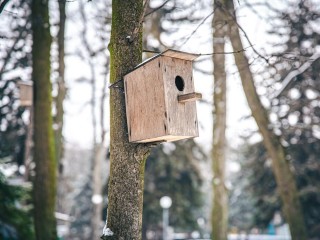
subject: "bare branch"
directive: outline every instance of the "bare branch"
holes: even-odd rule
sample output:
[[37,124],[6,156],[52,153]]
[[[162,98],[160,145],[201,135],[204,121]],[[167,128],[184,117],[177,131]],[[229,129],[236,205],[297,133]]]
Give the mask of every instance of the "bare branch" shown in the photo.
[[310,59],[297,69],[293,71],[292,71],[283,79],[282,84],[282,88],[277,92],[276,92],[272,98],[278,98],[289,86],[293,81],[295,78],[295,77],[304,72],[317,60],[320,58],[320,53],[315,52],[310,58]]
[[[231,54],[238,53],[246,51],[246,49],[251,48],[253,47],[251,46],[250,46],[246,47],[246,48],[234,51],[224,52],[220,52],[204,53],[193,53],[201,56],[208,56],[220,54]],[[144,49],[143,52],[153,53],[158,54],[159,54],[162,52],[150,50]]]
[[143,7],[143,11],[140,17],[139,21],[137,25],[134,29],[131,35],[132,36],[127,36],[128,41],[131,43],[133,42],[136,37],[136,36],[139,32],[140,27],[141,28],[144,18],[147,8],[149,4],[149,1],[151,0],[145,0],[144,6]]
[[217,6],[218,7],[222,9],[226,14],[230,16],[241,31],[244,35],[246,39],[252,48],[255,53],[261,58],[264,59],[267,64],[269,64],[269,59],[265,57],[261,54],[254,48],[252,43],[249,38],[246,32],[237,21],[236,16],[235,18],[235,13],[231,13],[226,9],[225,8],[225,7],[221,5],[223,4],[216,4]]
[[0,15],[4,9],[6,5],[9,1],[10,0],[4,0],[0,5]]
[[203,56],[208,56],[222,54],[231,54],[238,53],[246,51],[246,49],[251,48],[253,48],[253,46],[251,45],[247,47],[242,49],[233,51],[225,52],[221,52],[205,53],[201,53],[198,55]]
[[186,44],[190,39],[197,31],[205,22],[215,11],[215,8],[210,14],[206,16],[194,30],[187,38],[180,46],[179,48],[180,48]]
[[166,5],[170,0],[168,0],[166,1],[158,7],[157,7],[153,9],[149,12],[144,15],[144,17],[146,17],[157,11]]
[[[3,59],[3,63],[0,70],[0,81],[2,78],[3,73],[5,73],[5,69],[11,58],[11,54],[15,51],[15,48],[18,43],[23,37],[24,36],[22,36],[24,32],[25,31],[21,30],[20,29],[19,34],[15,39],[11,47],[8,51],[5,58]],[[29,22],[28,20],[25,25],[25,28]]]

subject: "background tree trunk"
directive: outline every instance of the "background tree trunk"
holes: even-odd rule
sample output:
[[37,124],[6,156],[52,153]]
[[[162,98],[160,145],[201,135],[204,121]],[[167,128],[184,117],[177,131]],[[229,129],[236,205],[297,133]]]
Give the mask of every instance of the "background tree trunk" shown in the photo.
[[[103,184],[102,179],[102,163],[106,156],[106,148],[103,143],[98,143],[100,144],[96,144],[95,149],[93,163],[93,168],[92,172],[93,176],[93,196],[97,198],[98,196],[102,198],[102,188]],[[98,239],[101,235],[101,230],[103,226],[102,214],[103,208],[103,203],[102,201],[100,202],[93,202],[93,216],[91,221],[92,233],[92,239]]]
[[62,160],[64,152],[64,141],[62,131],[63,131],[64,117],[64,107],[63,105],[66,94],[65,77],[65,64],[64,60],[65,54],[65,35],[66,13],[66,1],[59,1],[59,30],[57,35],[58,53],[58,77],[57,81],[58,91],[57,95],[55,99],[56,114],[54,119],[56,127],[55,132],[55,145],[56,161],[58,165],[59,175],[58,174],[57,199],[57,212],[67,213],[67,209],[65,209],[65,190],[63,171],[63,164]]
[[56,158],[58,163],[62,165],[61,160],[63,156],[63,137],[62,133],[63,127],[63,122],[64,110],[63,103],[66,95],[65,76],[65,64],[64,60],[65,52],[65,35],[66,13],[66,1],[59,1],[59,29],[57,37],[58,49],[58,82],[57,80],[58,88],[58,92],[55,103],[56,105],[56,110],[55,123],[57,127],[56,132],[55,130],[56,135],[55,140],[56,138]]
[[[108,196],[109,200],[108,204],[107,227],[115,234],[110,238],[105,239],[141,239],[143,199],[144,175],[145,163],[146,159],[149,154],[149,148],[144,144],[133,144],[128,142],[127,128],[125,106],[125,99],[123,85],[123,81],[120,81],[116,87],[111,87],[110,92],[110,158],[111,164]],[[122,77],[142,61],[142,25],[141,20],[143,16],[143,0],[112,0],[112,19],[111,40],[109,46],[111,57],[110,82],[114,84],[117,80],[124,79]]]
[[54,149],[54,139],[52,125],[51,105],[52,101],[51,93],[50,70],[50,52],[51,40],[48,7],[48,1],[32,0],[32,19],[33,41],[32,57],[33,61],[33,69],[32,76],[34,83],[34,160],[36,165],[35,169],[34,190],[34,213],[36,236],[37,240],[57,240],[56,226],[56,222],[54,214],[55,207],[56,185],[56,169]]
[[[285,150],[281,144],[279,137],[274,134],[272,126],[269,121],[267,112],[261,103],[255,88],[253,76],[250,69],[249,62],[244,52],[234,53],[235,61],[239,72],[245,94],[253,116],[263,137],[264,144],[272,161],[273,169],[275,176],[279,193],[282,200],[282,206],[285,217],[289,225],[291,234],[293,240],[302,240],[307,239],[303,215],[298,197],[298,193],[294,176],[290,169],[289,164],[285,157],[286,157]],[[235,52],[244,48],[240,37],[239,28],[236,18],[233,0],[228,0],[225,13],[229,16],[229,33],[230,39],[233,49]]]
[[[227,240],[228,212],[227,214],[228,196],[225,184],[225,155],[226,139],[225,135],[226,127],[226,83],[225,60],[225,54],[213,54],[214,76],[214,108],[213,139],[212,160],[213,182],[212,180],[213,194],[213,202],[211,219],[212,229],[212,239],[217,240]],[[221,8],[216,7],[216,1],[214,1],[214,7],[215,11],[212,24],[213,30],[213,52],[224,52],[226,31],[228,26],[227,26],[224,15]]]

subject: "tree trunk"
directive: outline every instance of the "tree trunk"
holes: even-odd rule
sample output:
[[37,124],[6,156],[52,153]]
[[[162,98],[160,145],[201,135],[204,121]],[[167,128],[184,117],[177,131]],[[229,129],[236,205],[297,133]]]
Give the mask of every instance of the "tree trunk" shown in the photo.
[[65,64],[64,60],[65,52],[65,35],[66,13],[66,1],[59,1],[59,30],[57,35],[58,51],[58,78],[57,83],[58,87],[58,91],[57,95],[55,99],[55,105],[56,109],[55,122],[56,127],[55,132],[55,141],[56,161],[58,165],[59,174],[58,176],[57,207],[57,211],[64,213],[68,212],[67,211],[64,206],[65,206],[65,187],[63,173],[63,165],[62,161],[64,148],[64,142],[62,133],[63,129],[64,106],[63,105],[66,94],[65,79]]
[[[282,206],[285,217],[289,225],[292,238],[292,240],[302,240],[307,239],[302,210],[300,204],[296,184],[293,173],[291,172],[289,164],[285,157],[286,157],[285,150],[281,144],[279,137],[274,134],[272,127],[269,121],[267,112],[261,103],[255,88],[253,76],[250,69],[248,59],[243,51],[235,53],[234,54],[235,61],[239,72],[245,94],[253,116],[263,137],[264,144],[271,159],[279,193],[282,200]],[[233,0],[228,0],[227,8],[229,19],[229,33],[230,39],[233,49],[235,52],[239,50],[244,49],[240,38],[239,27],[237,24]]]
[[[212,239],[217,240],[227,240],[227,233],[228,219],[227,210],[228,200],[227,191],[225,187],[225,155],[226,139],[225,135],[226,127],[226,83],[225,60],[225,54],[213,54],[214,76],[214,109],[213,138],[212,161],[213,179],[212,183],[213,191],[213,201],[211,221],[212,223]],[[220,8],[216,8],[215,3],[214,4],[215,12],[212,24],[213,30],[213,52],[224,52],[226,31],[227,27],[225,19],[225,16]]]
[[[119,240],[124,239],[141,239],[142,219],[144,178],[145,161],[150,151],[145,144],[133,144],[128,142],[128,138],[125,107],[125,99],[123,85],[123,81],[110,88],[110,175],[108,195],[109,200],[108,205],[107,226],[113,233],[113,237],[105,237],[105,239],[115,239]],[[143,16],[143,0],[112,0],[112,19],[111,40],[109,46],[111,57],[110,82],[114,83],[119,80],[124,79],[122,77],[142,61],[142,28],[141,19]]]
[[[94,153],[93,168],[92,175],[93,173],[92,181],[93,179],[93,195],[95,198],[100,197],[102,198],[102,164],[104,159],[106,155],[106,149],[103,143],[96,144],[96,145]],[[103,202],[102,202],[96,201],[98,202],[93,202],[93,214],[91,222],[92,232],[92,239],[98,239],[101,235],[101,230],[103,226],[102,214],[103,208]]]
[[52,101],[51,94],[50,69],[50,52],[51,40],[48,7],[48,1],[32,0],[32,19],[33,41],[32,55],[33,63],[33,69],[32,76],[34,83],[34,160],[36,165],[35,169],[34,190],[34,215],[36,236],[37,240],[57,240],[56,226],[56,222],[54,214],[55,207],[56,185],[56,169],[54,149],[54,139],[52,125],[51,105]]
[[55,136],[56,142],[56,158],[58,163],[61,164],[61,160],[63,156],[63,137],[62,133],[63,127],[63,123],[64,109],[63,104],[65,97],[66,93],[65,80],[65,64],[64,60],[65,52],[65,35],[66,13],[66,1],[59,1],[59,29],[57,37],[58,49],[58,92],[55,103],[57,112],[55,118],[55,123],[57,127],[55,132],[56,138]]

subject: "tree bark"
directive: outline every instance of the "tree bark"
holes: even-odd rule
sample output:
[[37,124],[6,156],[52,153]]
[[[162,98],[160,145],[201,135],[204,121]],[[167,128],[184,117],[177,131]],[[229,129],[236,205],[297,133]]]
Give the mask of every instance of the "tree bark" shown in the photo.
[[36,236],[37,240],[57,240],[56,226],[56,222],[54,214],[55,207],[56,185],[56,169],[54,149],[54,137],[52,127],[51,105],[52,101],[51,93],[50,70],[50,54],[51,40],[48,7],[48,1],[32,0],[32,16],[33,46],[32,50],[33,68],[32,76],[34,83],[34,134],[34,160],[36,165],[35,169],[34,190],[34,217]]
[[[124,239],[141,239],[142,219],[144,178],[145,161],[150,152],[148,147],[144,144],[133,144],[128,142],[128,138],[125,107],[125,99],[123,85],[123,81],[120,81],[116,87],[111,87],[110,92],[110,173],[108,196],[109,201],[108,203],[107,226],[114,234],[110,237],[105,236],[104,239],[115,239],[119,240]],[[109,46],[111,60],[110,79],[110,83],[114,83],[119,80],[124,78],[122,77],[142,61],[142,27],[141,20],[143,16],[143,0],[112,0],[112,19],[111,40]]]
[[[227,240],[228,212],[227,214],[228,198],[227,191],[225,185],[225,155],[226,139],[225,135],[226,127],[226,83],[225,60],[225,54],[213,54],[214,76],[214,92],[213,137],[212,160],[213,182],[212,180],[213,194],[213,202],[211,219],[212,229],[212,239],[219,240]],[[227,26],[224,15],[221,8],[216,7],[215,0],[214,5],[215,12],[212,24],[213,30],[213,52],[224,52],[225,44],[225,39],[227,31]]]
[[244,49],[241,39],[235,13],[233,0],[228,0],[226,7],[226,13],[229,17],[229,33],[230,39],[233,49],[236,53],[234,53],[235,62],[237,66],[249,107],[263,137],[263,141],[268,153],[272,160],[273,169],[275,176],[279,193],[282,200],[282,207],[286,220],[289,224],[292,240],[302,240],[307,239],[303,215],[299,200],[298,193],[294,176],[290,169],[290,165],[286,159],[286,155],[284,147],[281,144],[279,137],[274,134],[272,126],[269,121],[267,112],[261,103],[255,88],[253,76],[250,68],[248,59],[243,51],[241,52],[236,52],[239,50]]

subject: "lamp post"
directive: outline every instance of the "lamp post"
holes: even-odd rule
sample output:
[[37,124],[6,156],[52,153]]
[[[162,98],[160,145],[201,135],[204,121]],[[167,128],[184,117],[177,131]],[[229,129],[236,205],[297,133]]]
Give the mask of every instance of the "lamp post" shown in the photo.
[[163,196],[160,200],[160,205],[163,209],[163,240],[168,240],[168,234],[169,216],[169,208],[171,207],[172,203],[172,201],[170,197],[168,196]]

